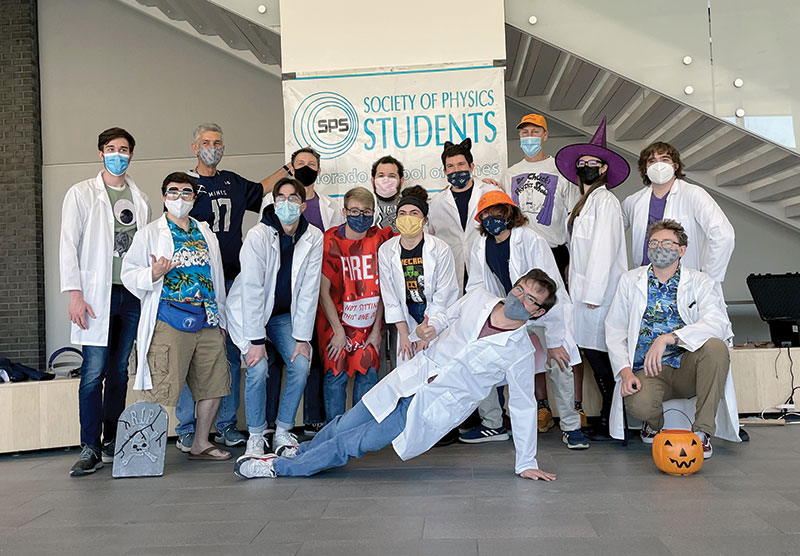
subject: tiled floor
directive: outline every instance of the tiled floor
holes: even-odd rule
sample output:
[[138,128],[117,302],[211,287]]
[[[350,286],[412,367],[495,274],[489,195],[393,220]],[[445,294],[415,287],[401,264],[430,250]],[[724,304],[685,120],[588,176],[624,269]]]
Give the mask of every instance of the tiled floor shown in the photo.
[[0,554],[5,555],[238,555],[381,556],[426,555],[488,556],[627,555],[800,555],[800,426],[774,427],[750,427],[751,443],[735,445],[716,440],[715,455],[696,476],[668,477],[655,469],[647,447],[636,440],[626,449],[618,443],[596,443],[586,452],[568,452],[555,430],[540,436],[540,466],[559,475],[555,483],[525,481],[513,475],[513,443],[441,447],[405,464],[389,449],[314,478],[241,481],[232,475],[232,463],[189,462],[171,446],[163,478],[112,480],[110,466],[89,477],[68,478],[68,469],[77,457],[77,450],[0,457]]

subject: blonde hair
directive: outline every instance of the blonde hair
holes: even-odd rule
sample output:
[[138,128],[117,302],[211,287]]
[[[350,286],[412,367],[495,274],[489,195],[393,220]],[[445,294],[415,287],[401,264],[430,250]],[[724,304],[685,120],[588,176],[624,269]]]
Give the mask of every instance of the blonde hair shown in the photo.
[[352,188],[345,193],[343,201],[344,207],[346,210],[350,201],[354,200],[359,202],[370,209],[374,210],[375,201],[372,192],[363,187],[359,186]]

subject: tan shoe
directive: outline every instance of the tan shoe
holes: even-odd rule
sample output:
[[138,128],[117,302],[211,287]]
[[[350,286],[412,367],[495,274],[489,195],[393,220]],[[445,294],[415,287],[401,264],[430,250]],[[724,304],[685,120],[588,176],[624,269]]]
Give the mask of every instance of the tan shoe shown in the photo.
[[539,432],[544,433],[551,429],[554,425],[554,422],[551,410],[548,408],[542,407],[544,408],[539,408],[537,413],[538,429]]
[[584,411],[581,407],[581,409],[576,409],[576,411],[580,416],[580,418],[581,428],[588,428],[588,422]]

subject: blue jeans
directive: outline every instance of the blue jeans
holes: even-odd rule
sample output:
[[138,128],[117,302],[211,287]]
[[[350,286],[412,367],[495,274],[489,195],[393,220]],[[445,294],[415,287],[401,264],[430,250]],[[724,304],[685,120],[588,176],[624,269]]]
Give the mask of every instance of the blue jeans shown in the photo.
[[[288,429],[293,428],[295,418],[305,386],[310,366],[310,360],[299,354],[292,363],[291,359],[297,341],[292,337],[291,317],[289,313],[272,316],[266,325],[266,334],[286,364],[286,383],[278,407],[276,426]],[[268,363],[263,358],[256,366],[248,368],[246,377],[245,398],[248,432],[258,434],[263,433],[267,427],[266,412]]]
[[[226,350],[231,376],[231,391],[229,395],[222,398],[217,414],[216,427],[219,432],[231,426],[236,426],[237,421],[236,414],[239,408],[242,359],[241,352],[232,341],[230,335],[226,333]],[[195,406],[189,388],[184,385],[176,408],[176,435],[182,435],[194,432],[196,423],[195,416]],[[234,280],[225,280],[226,293],[230,291]]]
[[140,313],[140,300],[121,285],[113,285],[111,292],[108,339],[106,347],[96,346],[82,346],[83,359],[81,370],[79,389],[79,408],[81,432],[81,443],[98,450],[101,446],[101,432],[106,443],[115,440],[118,420],[125,407],[128,378],[128,361],[137,330]]
[[[324,396],[325,408],[328,424],[336,417],[345,413],[346,407],[347,389],[348,376],[346,372],[340,372],[336,377],[332,371],[326,371],[324,379]],[[357,405],[365,393],[378,383],[378,378],[377,370],[370,367],[366,374],[355,372],[353,392],[353,406]]]
[[294,458],[276,458],[273,463],[277,476],[311,476],[323,470],[344,465],[349,459],[362,457],[367,452],[380,450],[390,444],[405,428],[407,410],[413,396],[400,399],[395,409],[379,424],[363,403],[358,403],[350,410],[331,421],[310,441],[301,444]]

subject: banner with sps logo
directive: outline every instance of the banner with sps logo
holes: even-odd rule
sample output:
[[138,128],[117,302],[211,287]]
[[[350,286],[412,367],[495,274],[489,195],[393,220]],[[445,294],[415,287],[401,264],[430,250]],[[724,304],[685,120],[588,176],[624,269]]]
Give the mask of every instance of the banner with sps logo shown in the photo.
[[283,82],[286,155],[308,145],[321,154],[321,172],[317,182],[320,191],[329,195],[341,195],[356,184],[370,188],[370,171],[372,162],[387,154],[397,157],[405,166],[406,186],[419,184],[435,191],[447,185],[440,157],[445,142],[459,143],[468,137],[473,141],[474,174],[476,178],[489,177],[498,180],[507,167],[504,68],[489,66],[466,68],[442,68],[342,76],[301,77]]

